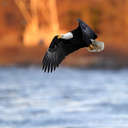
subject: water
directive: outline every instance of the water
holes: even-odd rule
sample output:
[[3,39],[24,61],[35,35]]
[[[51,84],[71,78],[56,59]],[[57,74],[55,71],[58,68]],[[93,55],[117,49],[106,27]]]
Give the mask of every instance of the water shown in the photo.
[[118,70],[86,70],[63,68],[59,68],[56,72],[52,74],[48,74],[41,72],[40,68],[30,67],[32,68],[0,68],[0,128],[128,128],[128,69]]

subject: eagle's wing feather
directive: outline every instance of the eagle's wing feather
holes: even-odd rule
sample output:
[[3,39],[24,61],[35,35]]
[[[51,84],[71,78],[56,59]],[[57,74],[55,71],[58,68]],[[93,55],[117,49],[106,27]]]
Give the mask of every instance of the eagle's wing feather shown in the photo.
[[79,25],[82,31],[83,37],[84,37],[88,36],[90,40],[91,39],[96,39],[97,37],[96,33],[84,22],[80,19],[78,19]]
[[51,48],[49,46],[49,48],[46,53],[43,59],[42,64],[43,65],[42,68],[44,71],[44,72],[48,71],[47,72],[51,71],[51,72],[57,68],[55,67],[58,67],[61,62],[65,57],[66,56],[66,52],[65,52],[63,47],[62,44],[63,43],[58,43],[60,44],[55,44],[55,46]]
[[67,44],[67,39],[65,43],[65,40],[57,39],[58,40],[53,39],[52,44],[51,42],[50,46],[47,51],[45,55],[44,56],[42,63],[43,67],[42,65],[42,70],[44,70],[44,72],[48,72],[52,71],[51,72],[56,69],[65,57],[69,54],[79,49],[80,48],[84,47],[85,44],[83,43],[74,43],[74,41],[69,40]]

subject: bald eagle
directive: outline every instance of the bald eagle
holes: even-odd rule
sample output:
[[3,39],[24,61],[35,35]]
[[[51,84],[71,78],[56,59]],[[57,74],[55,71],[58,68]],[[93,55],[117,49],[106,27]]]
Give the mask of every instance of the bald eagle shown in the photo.
[[77,28],[65,34],[56,35],[53,39],[47,51],[44,56],[43,60],[42,61],[42,70],[44,70],[44,72],[51,72],[56,69],[65,57],[71,53],[81,48],[85,48],[84,47],[90,52],[100,52],[104,50],[104,43],[95,40],[97,37],[96,33],[85,23],[80,19],[78,19],[78,24],[79,24]]

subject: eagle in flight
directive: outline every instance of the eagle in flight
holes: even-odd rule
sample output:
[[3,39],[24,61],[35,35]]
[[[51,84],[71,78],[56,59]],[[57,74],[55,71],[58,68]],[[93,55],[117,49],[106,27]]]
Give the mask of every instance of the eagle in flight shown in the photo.
[[43,58],[42,63],[42,70],[45,72],[51,72],[56,69],[59,65],[64,59],[66,56],[75,51],[81,48],[85,48],[84,47],[90,52],[100,52],[104,50],[104,43],[99,41],[96,41],[97,36],[95,32],[84,22],[80,19],[78,19],[78,24],[79,24],[77,28],[65,34],[56,35],[53,39],[50,45]]

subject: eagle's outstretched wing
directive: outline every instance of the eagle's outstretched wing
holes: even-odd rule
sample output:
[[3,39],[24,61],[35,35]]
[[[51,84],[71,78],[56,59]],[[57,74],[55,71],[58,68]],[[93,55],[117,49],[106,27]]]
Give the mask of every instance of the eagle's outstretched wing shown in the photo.
[[45,73],[47,70],[47,72],[51,71],[51,72],[56,69],[56,68],[65,57],[66,54],[64,50],[62,45],[63,43],[62,42],[58,42],[58,40],[56,36],[55,36],[51,43],[51,44],[44,56],[42,63],[42,71],[43,69]]
[[78,19],[79,27],[81,28],[83,36],[83,39],[87,37],[90,39],[94,39],[94,40],[98,37],[94,31],[84,22],[80,19]]
[[85,44],[83,43],[79,44],[81,43],[74,43],[74,41],[70,40],[68,42],[62,39],[57,39],[57,37],[55,36],[52,41],[47,51],[44,56],[42,63],[42,70],[44,70],[44,72],[48,72],[52,71],[51,72],[56,69],[65,57],[69,54],[82,47],[84,47]]

